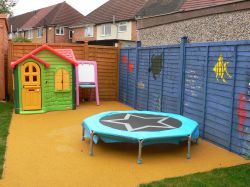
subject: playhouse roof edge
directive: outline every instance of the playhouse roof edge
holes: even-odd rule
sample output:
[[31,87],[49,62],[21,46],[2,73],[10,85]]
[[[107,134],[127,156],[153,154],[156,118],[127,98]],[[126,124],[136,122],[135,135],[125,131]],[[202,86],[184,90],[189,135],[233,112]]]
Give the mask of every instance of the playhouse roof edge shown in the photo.
[[79,65],[78,64],[76,60],[75,61],[75,57],[72,49],[68,49],[68,50],[72,50],[72,55],[74,60],[71,59],[66,56],[58,51],[54,49],[46,44],[43,44],[43,45],[37,48],[21,58],[16,61],[12,62],[11,64],[11,68],[13,68],[13,70],[16,66],[17,65],[25,60],[29,58],[32,58],[40,62],[46,66],[47,67],[51,66],[50,65],[50,64],[35,56],[35,54],[42,50],[46,49],[50,51],[60,57],[64,59],[69,62],[75,66]]

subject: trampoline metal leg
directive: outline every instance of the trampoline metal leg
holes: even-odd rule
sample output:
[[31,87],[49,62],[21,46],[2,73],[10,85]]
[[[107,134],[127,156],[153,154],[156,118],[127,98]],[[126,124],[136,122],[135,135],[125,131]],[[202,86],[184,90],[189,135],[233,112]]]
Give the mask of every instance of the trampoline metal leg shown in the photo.
[[94,131],[91,131],[90,136],[90,144],[89,155],[92,156],[93,156],[93,141]]
[[140,164],[142,163],[142,150],[143,144],[143,140],[139,140],[138,142],[139,142],[138,157],[137,163]]
[[191,157],[190,151],[191,143],[191,135],[189,135],[188,138],[188,144],[187,155],[187,159],[190,159]]
[[84,135],[85,130],[86,129],[82,128],[82,141],[84,141],[85,140]]

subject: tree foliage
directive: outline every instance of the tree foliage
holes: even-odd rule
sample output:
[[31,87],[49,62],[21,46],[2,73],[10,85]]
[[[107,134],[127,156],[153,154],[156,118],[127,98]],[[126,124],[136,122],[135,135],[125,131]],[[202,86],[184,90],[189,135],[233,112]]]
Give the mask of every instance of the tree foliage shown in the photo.
[[20,37],[16,37],[12,39],[12,41],[18,43],[18,42],[31,43],[31,40],[24,37],[18,36]]
[[17,1],[18,0],[0,0],[0,13],[6,14],[12,16],[10,15],[14,15],[13,14],[12,8],[16,5]]

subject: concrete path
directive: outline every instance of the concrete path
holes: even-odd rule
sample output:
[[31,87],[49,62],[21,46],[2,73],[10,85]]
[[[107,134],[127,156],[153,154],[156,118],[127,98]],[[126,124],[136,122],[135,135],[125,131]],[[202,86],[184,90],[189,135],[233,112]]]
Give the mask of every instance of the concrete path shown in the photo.
[[94,157],[88,156],[89,141],[81,142],[81,123],[83,119],[89,116],[100,112],[112,110],[127,110],[131,108],[117,102],[102,102],[100,106],[95,106],[94,103],[87,103],[82,105],[76,110],[67,111],[51,112],[45,114],[27,115],[18,115],[14,114],[11,124],[3,179],[0,182],[0,186],[9,187],[114,187],[132,187],[144,183],[170,177],[185,175],[191,173],[206,171],[216,168],[242,164],[249,162],[237,155],[229,152],[205,141],[201,140],[199,145],[192,145],[191,150],[192,159],[186,160],[186,145],[157,145],[144,147],[143,152],[143,164],[139,166],[136,162],[137,152],[137,145],[120,143],[116,144],[109,144],[101,143],[94,146]]

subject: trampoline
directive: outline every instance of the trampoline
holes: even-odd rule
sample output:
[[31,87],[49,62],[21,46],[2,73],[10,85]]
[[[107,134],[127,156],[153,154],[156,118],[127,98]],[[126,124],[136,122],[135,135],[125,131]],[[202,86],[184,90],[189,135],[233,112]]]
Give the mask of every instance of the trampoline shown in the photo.
[[138,152],[138,158],[137,162],[142,164],[142,147],[146,145],[162,143],[166,143],[177,144],[184,141],[187,141],[187,159],[191,158],[190,157],[190,153],[191,141],[198,141],[199,133],[198,123],[197,122],[177,114],[159,112],[145,111],[111,111],[105,112],[86,118],[82,124],[83,129],[83,133],[82,137],[84,141],[86,138],[90,138],[90,144],[89,155],[93,156],[93,144],[98,142],[99,138],[106,143],[121,142],[125,142],[138,143],[139,147]]

